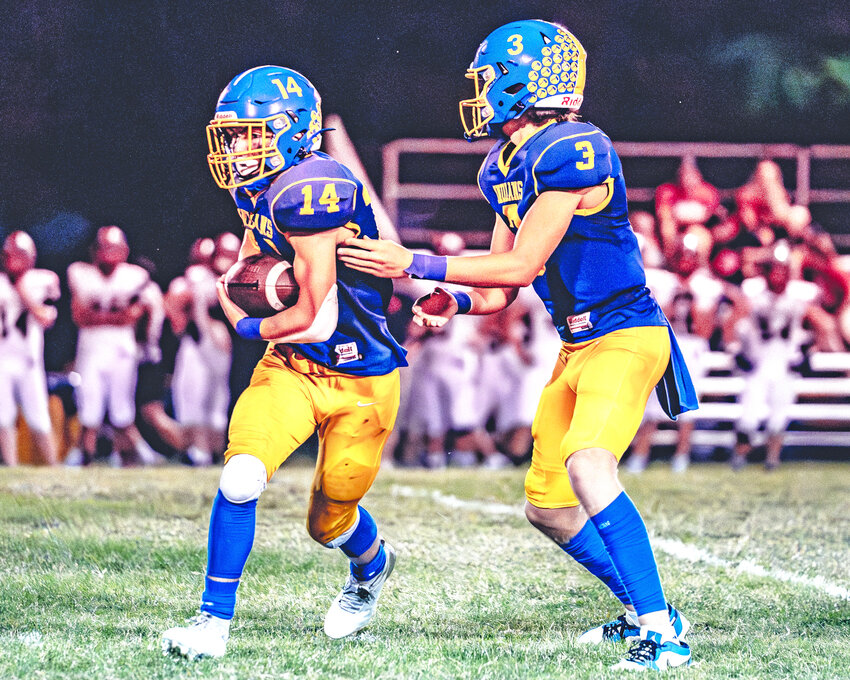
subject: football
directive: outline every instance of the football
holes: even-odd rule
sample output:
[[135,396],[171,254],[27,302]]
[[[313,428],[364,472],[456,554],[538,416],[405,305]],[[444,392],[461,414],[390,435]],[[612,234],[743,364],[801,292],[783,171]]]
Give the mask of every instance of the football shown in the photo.
[[225,276],[225,287],[228,297],[251,317],[267,317],[291,306],[297,301],[299,289],[294,277],[292,264],[279,258],[264,254],[257,254],[238,261],[229,269]]

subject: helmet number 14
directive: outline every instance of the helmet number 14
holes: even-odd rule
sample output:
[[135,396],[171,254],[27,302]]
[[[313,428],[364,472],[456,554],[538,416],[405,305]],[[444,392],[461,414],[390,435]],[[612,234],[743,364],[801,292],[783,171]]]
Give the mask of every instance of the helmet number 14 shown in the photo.
[[286,88],[279,78],[274,78],[270,81],[277,86],[281,94],[284,99],[289,99],[289,93],[297,94],[298,97],[303,97],[303,93],[301,87],[296,82],[294,78],[291,76],[287,78]]

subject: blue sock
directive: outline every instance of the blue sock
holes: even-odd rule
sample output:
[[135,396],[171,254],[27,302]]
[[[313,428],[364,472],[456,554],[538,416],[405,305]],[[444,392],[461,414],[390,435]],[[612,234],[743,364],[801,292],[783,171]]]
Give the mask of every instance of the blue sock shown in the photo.
[[220,618],[229,619],[233,617],[235,607],[236,593],[245,563],[251,550],[254,538],[257,500],[236,504],[228,501],[219,490],[212,506],[208,539],[208,558],[204,592],[200,609]]
[[[377,526],[371,515],[363,507],[358,506],[358,517],[352,532],[346,542],[340,546],[341,550],[350,558],[358,557],[367,551],[373,544],[377,536]],[[371,579],[384,568],[386,561],[386,554],[382,544],[375,557],[369,563],[358,565],[351,561],[350,567],[352,575],[358,580],[362,581]]]
[[349,557],[358,557],[367,551],[372,545],[377,535],[377,527],[373,517],[361,506],[357,506],[358,516],[351,534],[348,538],[345,543],[340,546],[341,550]]
[[631,604],[629,597],[617,571],[593,522],[587,521],[579,532],[570,541],[559,546],[563,550],[609,587],[616,597],[625,605]]
[[618,573],[627,593],[639,616],[650,612],[667,610],[667,606],[645,524],[636,508],[626,493],[622,492],[617,498],[601,511],[591,518]]
[[385,568],[386,562],[386,553],[383,544],[381,544],[375,557],[369,563],[358,565],[353,562],[350,563],[350,570],[355,579],[362,581],[370,580]]

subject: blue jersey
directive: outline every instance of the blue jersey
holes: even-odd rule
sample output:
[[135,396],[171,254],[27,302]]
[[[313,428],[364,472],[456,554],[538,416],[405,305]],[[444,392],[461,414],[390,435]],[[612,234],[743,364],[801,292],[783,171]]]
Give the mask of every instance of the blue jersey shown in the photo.
[[[324,153],[315,152],[276,176],[267,188],[252,197],[242,189],[231,190],[245,229],[250,230],[262,252],[293,261],[295,252],[283,235],[288,232],[320,231],[345,226],[359,237],[379,238],[369,195],[365,187],[347,168]],[[386,320],[386,309],[392,293],[392,282],[340,266],[337,270],[339,313],[338,326],[326,342],[298,344],[298,352],[315,362],[347,374],[362,376],[386,374],[398,367],[407,365],[405,351],[388,331]]]
[[592,339],[621,328],[666,325],[667,321],[647,287],[638,243],[629,223],[625,184],[620,161],[609,138],[595,126],[582,122],[551,122],[518,147],[507,140],[499,141],[490,151],[479,172],[479,187],[495,212],[504,219],[513,233],[538,196],[545,191],[571,190],[604,185],[609,194],[596,208],[576,210],[565,235],[533,282],[533,287],[546,306],[562,339],[571,343]]

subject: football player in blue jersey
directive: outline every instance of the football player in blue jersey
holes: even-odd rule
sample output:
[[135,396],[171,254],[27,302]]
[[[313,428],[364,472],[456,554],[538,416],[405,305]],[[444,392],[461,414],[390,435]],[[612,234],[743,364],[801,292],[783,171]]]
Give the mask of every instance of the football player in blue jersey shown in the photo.
[[350,576],[325,617],[324,630],[332,639],[347,636],[367,625],[374,615],[379,594],[395,563],[395,551],[379,534],[373,517],[359,504],[378,473],[382,448],[393,426],[399,399],[398,367],[406,365],[405,352],[388,331],[385,314],[392,291],[391,281],[337,266],[336,247],[347,236],[379,238],[368,191],[349,169],[318,150],[322,123],[319,94],[303,75],[285,67],[263,66],[241,73],[223,90],[208,128],[209,165],[217,185],[230,191],[245,227],[240,259],[262,252],[291,261],[300,293],[295,305],[267,318],[251,318],[228,298],[221,282],[218,297],[228,319],[242,337],[268,342],[268,348],[233,411],[223,471],[211,514],[205,584],[199,616],[164,633],[163,648],[192,658],[224,655],[240,577],[253,543],[257,500],[276,470],[300,444],[318,430],[320,446],[307,514],[307,529],[312,539],[329,548],[340,548],[350,561]]
[[349,241],[339,251],[341,262],[364,273],[390,277],[411,276],[474,286],[469,294],[438,289],[413,307],[420,324],[439,327],[457,313],[490,314],[511,304],[521,286],[534,285],[564,342],[553,375],[543,391],[533,426],[533,459],[526,478],[526,515],[532,524],[608,585],[627,610],[619,618],[584,633],[578,641],[588,643],[637,638],[617,667],[661,669],[690,663],[690,649],[683,640],[690,624],[666,602],[644,522],[617,478],[617,464],[639,426],[650,391],[658,385],[662,403],[672,417],[697,406],[693,387],[668,323],[646,286],[638,244],[628,221],[626,191],[620,161],[609,138],[598,128],[577,118],[585,82],[585,50],[574,35],[560,25],[538,20],[512,22],[492,32],[480,46],[466,75],[475,85],[475,97],[459,103],[467,139],[494,135],[498,140],[479,169],[478,186],[497,215],[489,255],[446,257],[415,254],[389,241]]

